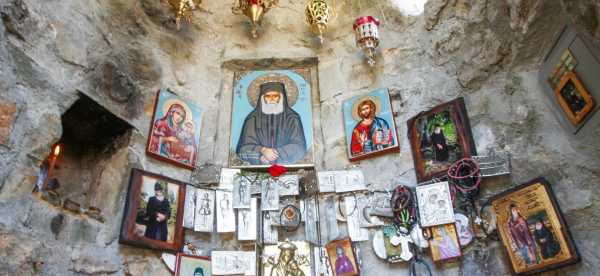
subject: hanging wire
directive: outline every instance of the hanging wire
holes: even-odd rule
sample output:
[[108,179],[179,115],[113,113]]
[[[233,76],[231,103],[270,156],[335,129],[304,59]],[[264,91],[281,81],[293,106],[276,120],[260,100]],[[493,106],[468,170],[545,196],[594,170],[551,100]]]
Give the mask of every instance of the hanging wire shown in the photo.
[[381,6],[380,0],[377,0],[377,6],[382,16],[383,22],[386,22],[387,21],[386,18],[385,14],[382,7]]

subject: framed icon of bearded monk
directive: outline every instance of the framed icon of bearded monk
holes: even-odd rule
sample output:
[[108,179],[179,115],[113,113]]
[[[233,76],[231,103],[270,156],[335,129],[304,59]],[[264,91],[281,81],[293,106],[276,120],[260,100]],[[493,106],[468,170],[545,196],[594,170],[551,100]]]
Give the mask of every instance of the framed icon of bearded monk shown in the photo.
[[197,157],[197,150],[200,138],[201,116],[201,109],[188,101],[181,98],[170,91],[162,89],[157,93],[155,104],[154,113],[151,124],[147,147],[147,151],[148,155],[184,168],[193,169],[196,163]]
[[314,167],[313,125],[310,69],[285,69],[283,70],[264,70],[237,72],[234,84],[229,158],[230,167],[241,168],[266,167],[276,164],[291,167]]
[[399,143],[388,91],[387,89],[380,89],[367,94],[354,97],[343,102],[343,112],[346,135],[347,146],[347,150],[350,161],[357,161],[385,153],[399,151]]

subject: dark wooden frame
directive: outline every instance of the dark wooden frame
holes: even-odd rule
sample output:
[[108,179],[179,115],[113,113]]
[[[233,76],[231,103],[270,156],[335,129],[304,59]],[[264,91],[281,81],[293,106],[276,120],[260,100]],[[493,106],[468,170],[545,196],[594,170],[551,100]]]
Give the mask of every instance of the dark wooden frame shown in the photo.
[[442,259],[434,259],[433,254],[433,248],[430,242],[429,251],[432,259],[436,264],[460,259],[463,255],[462,249],[460,244],[460,240],[458,236],[458,234],[455,223],[451,223],[449,224],[445,224],[428,227],[429,234],[432,240],[433,238],[433,232],[430,228],[437,227],[445,227],[449,225],[453,228],[454,228],[455,238],[460,254],[459,256]]
[[[122,221],[119,239],[119,243],[153,249],[165,250],[175,252],[179,251],[182,248],[184,239],[183,234],[183,219],[186,183],[182,182],[156,174],[133,168],[131,175]],[[135,235],[135,218],[139,204],[139,195],[141,188],[143,175],[163,180],[167,182],[179,185],[178,198],[175,229],[173,243],[164,242],[146,238]]]
[[510,197],[511,194],[533,185],[540,184],[544,187],[554,211],[560,223],[561,229],[561,233],[564,237],[568,247],[569,252],[573,257],[562,262],[549,265],[545,267],[527,271],[520,273],[516,273],[508,250],[505,245],[506,241],[499,231],[500,240],[505,248],[505,256],[510,265],[512,275],[517,275],[519,276],[537,274],[546,271],[555,269],[577,263],[582,259],[573,240],[569,229],[565,221],[557,201],[550,184],[545,178],[540,177],[505,191],[497,195],[493,196],[490,200],[492,206],[495,201],[506,197]]
[[[566,73],[564,77],[560,81],[555,90],[555,96],[561,108],[571,123],[575,126],[579,125],[589,114],[593,110],[595,106],[594,100],[589,92],[585,88],[574,72],[572,71]],[[586,104],[583,109],[579,113],[575,113],[570,109],[569,105],[561,94],[561,92],[564,87],[569,81],[572,81],[575,87],[581,94],[581,95],[586,102]]]
[[335,270],[335,264],[331,262],[332,260],[330,255],[329,254],[329,246],[332,244],[345,243],[347,242],[351,249],[353,254],[352,256],[354,260],[354,264],[356,269],[356,274],[353,275],[355,276],[359,276],[360,274],[360,267],[358,261],[358,259],[354,250],[350,237],[346,237],[346,238],[339,239],[331,241],[325,245],[325,249],[327,256],[327,257],[331,264],[332,268],[332,273],[333,271],[334,276],[338,276]]
[[467,158],[477,154],[475,145],[471,130],[469,119],[463,97],[438,105],[427,111],[420,113],[408,120],[407,124],[408,130],[408,136],[410,141],[417,181],[420,183],[436,178],[442,178],[446,176],[447,170],[432,173],[425,175],[423,158],[420,151],[420,143],[419,134],[415,124],[419,118],[440,112],[449,107],[451,110],[451,114],[456,130],[456,134],[463,151],[463,158]]
[[[174,160],[153,152],[149,150],[151,138],[152,138],[153,127],[156,119],[156,111],[160,94],[163,90],[176,96],[179,97],[176,93],[169,89],[159,89],[156,94],[154,104],[153,113],[151,118],[148,136],[146,144],[146,154],[151,157],[155,159],[169,163],[173,165],[191,170],[194,170],[195,164],[190,165],[176,161]],[[180,97],[181,101],[187,102],[189,101]],[[200,145],[200,140],[198,140],[196,145]],[[197,131],[201,131],[199,128]],[[196,158],[197,163],[198,158]],[[198,152],[195,153],[198,155]]]
[[[205,260],[210,262],[212,258],[200,256],[189,255],[179,252],[178,251],[176,258],[176,262],[174,275],[176,276],[180,276],[180,267],[181,261],[183,257],[195,259]],[[211,265],[210,264],[212,270],[212,263]],[[212,276],[212,272],[211,270],[211,274]]]
[[[347,150],[352,146],[347,143],[346,150],[350,162],[354,162],[379,156],[385,154],[395,152],[400,152],[400,140],[396,126],[395,118],[392,105],[391,104],[392,101],[389,93],[389,89],[385,88],[388,96],[389,105],[389,109],[392,114],[392,126],[390,126],[390,129],[393,129],[394,133],[395,133],[396,145],[385,149],[356,156],[353,157],[351,154],[351,150]],[[362,96],[364,96],[376,91],[376,89],[366,94],[350,98],[343,101],[344,102],[360,98]],[[345,124],[345,116],[343,108],[343,103],[342,106],[342,116],[346,131],[349,126]],[[348,137],[345,136],[346,141]],[[352,109],[351,112],[355,112]]]

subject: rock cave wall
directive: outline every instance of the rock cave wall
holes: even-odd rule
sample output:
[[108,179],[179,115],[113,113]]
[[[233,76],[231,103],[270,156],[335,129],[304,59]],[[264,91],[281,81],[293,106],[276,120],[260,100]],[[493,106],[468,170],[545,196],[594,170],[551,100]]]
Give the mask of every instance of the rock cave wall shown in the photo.
[[[145,148],[156,90],[168,87],[198,104],[204,111],[200,148],[199,164],[228,165],[225,150],[228,144],[232,77],[221,65],[228,60],[274,58],[318,58],[320,113],[314,114],[317,121],[316,170],[342,169],[352,165],[347,161],[341,111],[341,100],[382,87],[390,88],[402,151],[354,164],[363,171],[371,187],[388,189],[397,184],[416,185],[405,121],[418,113],[459,96],[465,97],[478,152],[507,151],[512,154],[513,173],[511,178],[497,183],[485,183],[484,197],[539,176],[545,176],[552,184],[582,258],[582,263],[554,272],[569,275],[593,275],[600,265],[600,255],[595,251],[600,242],[599,193],[596,186],[600,179],[600,147],[597,143],[598,129],[590,136],[573,138],[559,125],[537,79],[537,69],[566,19],[572,19],[586,37],[600,46],[600,4],[595,0],[521,1],[429,0],[423,15],[406,17],[389,1],[362,1],[360,12],[347,1],[339,1],[339,16],[325,36],[326,43],[319,48],[304,22],[304,1],[284,1],[265,16],[262,36],[255,41],[249,37],[249,26],[244,17],[231,15],[231,1],[205,1],[204,10],[195,13],[193,23],[176,30],[169,12],[158,0],[66,1],[5,0],[0,2],[0,219],[0,275],[169,275],[168,270],[159,259],[159,252],[119,245],[118,238],[130,169],[140,168],[187,182],[200,181],[189,172],[147,157]],[[61,116],[78,98],[78,93],[84,93],[133,127],[127,145],[116,150],[100,174],[93,201],[106,219],[102,222],[55,207],[31,194],[40,164],[62,133]],[[468,248],[462,262],[433,267],[435,275],[502,275],[510,273],[501,244],[491,243],[488,261],[478,260]],[[382,43],[376,66],[369,69],[355,45],[351,27],[353,18],[367,13],[382,18]],[[409,273],[406,265],[390,265],[376,258],[368,241],[360,244],[363,254],[363,275],[394,275]],[[185,239],[203,247],[236,248],[236,242],[187,232]]]

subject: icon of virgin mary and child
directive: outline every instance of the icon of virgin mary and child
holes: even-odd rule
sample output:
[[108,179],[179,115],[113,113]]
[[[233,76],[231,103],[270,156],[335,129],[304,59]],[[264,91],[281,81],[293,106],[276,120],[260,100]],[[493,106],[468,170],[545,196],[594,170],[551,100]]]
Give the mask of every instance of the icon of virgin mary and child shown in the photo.
[[195,126],[192,120],[187,118],[193,114],[189,114],[181,103],[175,103],[169,106],[168,110],[164,116],[154,122],[152,129],[151,138],[149,144],[149,151],[185,164],[193,166],[196,161],[197,146],[195,140]]

